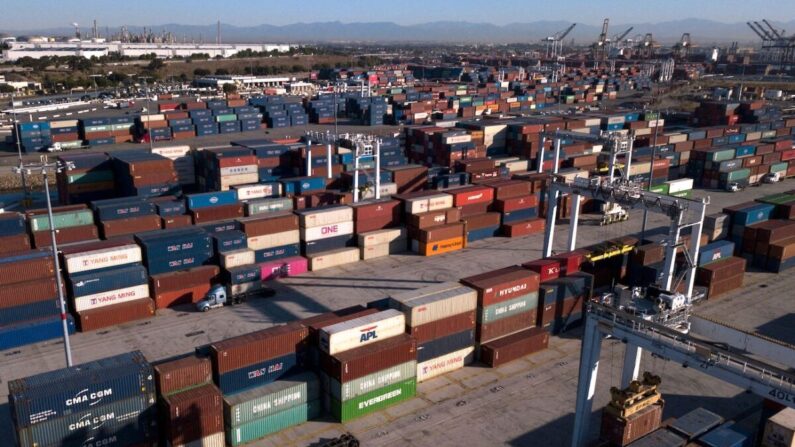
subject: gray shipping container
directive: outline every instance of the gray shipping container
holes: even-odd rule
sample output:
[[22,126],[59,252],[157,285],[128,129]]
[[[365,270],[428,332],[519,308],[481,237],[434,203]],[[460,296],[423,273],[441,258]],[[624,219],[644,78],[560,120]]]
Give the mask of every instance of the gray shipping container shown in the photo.
[[235,427],[255,420],[264,418],[274,414],[320,398],[320,383],[316,374],[312,372],[303,372],[275,382],[224,398],[224,412],[225,422],[227,426]]
[[151,432],[155,431],[155,394],[151,393],[108,404],[83,412],[75,413],[18,430],[17,434],[21,447],[34,447],[56,445],[62,446],[83,445],[91,439],[98,436],[103,437],[120,433]]
[[480,309],[478,313],[478,323],[489,323],[524,312],[530,311],[538,307],[538,292],[533,292],[512,299],[494,304]]
[[321,375],[325,390],[334,398],[341,402],[344,402],[370,392],[405,380],[416,376],[417,365],[417,361],[409,361],[342,384],[323,373]]

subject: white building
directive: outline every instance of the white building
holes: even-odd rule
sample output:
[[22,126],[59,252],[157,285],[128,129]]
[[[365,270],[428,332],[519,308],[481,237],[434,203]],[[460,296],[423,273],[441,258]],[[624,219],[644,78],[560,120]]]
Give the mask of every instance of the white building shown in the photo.
[[233,84],[240,88],[246,89],[251,88],[260,89],[258,88],[282,87],[286,84],[295,80],[295,78],[285,77],[268,77],[237,75],[217,75],[215,76],[208,76],[197,79],[194,82],[197,86],[202,87],[222,88],[224,84]]
[[47,56],[80,56],[88,58],[94,56],[99,57],[114,53],[129,57],[136,58],[153,53],[159,58],[189,57],[198,54],[207,54],[211,57],[232,57],[241,51],[248,50],[255,52],[287,52],[297,46],[286,44],[185,44],[177,43],[173,44],[159,43],[130,43],[95,41],[83,41],[79,42],[8,42],[10,49],[3,52],[3,60],[8,61],[15,61],[23,57],[39,58]]

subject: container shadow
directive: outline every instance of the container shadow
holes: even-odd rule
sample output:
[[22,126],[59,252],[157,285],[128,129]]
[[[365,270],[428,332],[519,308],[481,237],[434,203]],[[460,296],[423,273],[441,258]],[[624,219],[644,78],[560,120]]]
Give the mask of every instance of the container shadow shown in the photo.
[[9,446],[12,444],[12,440],[15,439],[13,431],[10,408],[10,406],[8,402],[0,404],[0,439],[7,440]]
[[795,344],[795,333],[792,329],[795,325],[795,313],[789,313],[757,327],[757,332],[763,335],[791,344]]
[[[762,399],[754,395],[744,392],[739,393],[732,397],[726,398],[691,395],[669,394],[665,393],[663,388],[663,398],[665,402],[665,406],[662,419],[677,418],[697,408],[702,407],[721,415],[724,419],[736,421],[749,431],[754,431],[758,422],[758,414],[761,409]],[[571,443],[572,430],[574,422],[574,413],[572,412],[520,436],[508,441],[507,444],[514,447],[532,447],[540,445],[554,447],[568,447]],[[598,438],[600,428],[602,411],[599,409],[591,413],[589,429],[589,440],[594,441]]]

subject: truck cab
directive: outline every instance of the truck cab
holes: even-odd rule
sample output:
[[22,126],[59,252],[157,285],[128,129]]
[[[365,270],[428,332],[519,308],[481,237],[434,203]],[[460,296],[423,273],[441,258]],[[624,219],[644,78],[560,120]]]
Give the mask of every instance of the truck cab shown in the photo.
[[235,304],[238,302],[236,298],[230,296],[229,292],[224,285],[219,284],[214,286],[207,293],[203,299],[196,303],[196,307],[199,311],[204,312],[224,306],[228,303]]

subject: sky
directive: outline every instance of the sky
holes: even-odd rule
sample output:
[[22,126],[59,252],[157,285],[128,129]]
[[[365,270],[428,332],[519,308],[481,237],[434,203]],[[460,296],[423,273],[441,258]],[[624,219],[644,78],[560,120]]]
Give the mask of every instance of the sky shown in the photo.
[[388,21],[404,25],[446,20],[453,21],[487,22],[499,25],[542,20],[562,20],[599,26],[606,16],[613,24],[630,23],[654,23],[687,18],[707,19],[729,23],[765,18],[783,21],[795,20],[795,0],[490,0],[265,0],[1,0],[0,5],[0,31],[68,27],[74,21],[87,28],[95,18],[100,27],[117,27],[122,25],[145,26],[173,23],[192,25],[213,24],[219,19],[226,24],[245,26],[263,24],[282,25],[300,22],[369,22]]

